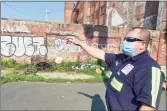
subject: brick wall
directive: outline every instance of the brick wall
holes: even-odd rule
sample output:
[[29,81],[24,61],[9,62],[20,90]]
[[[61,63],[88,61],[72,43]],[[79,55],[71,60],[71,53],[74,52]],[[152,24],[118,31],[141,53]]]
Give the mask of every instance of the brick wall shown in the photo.
[[105,19],[104,21],[105,15],[105,1],[95,1],[97,2],[91,1],[88,2],[78,1],[73,11],[71,17],[72,15],[72,23],[87,24],[102,25],[106,24],[105,23]]
[[74,8],[74,6],[75,6],[73,1],[66,1],[65,4],[64,12],[64,16],[65,20],[64,20],[66,24],[70,24],[71,22],[71,18],[72,12]]
[[126,2],[118,1],[120,2],[112,1],[111,2],[107,2],[106,15],[106,25],[109,26],[116,26],[120,25],[124,27],[133,27],[134,25],[138,25],[142,23],[144,21],[144,17],[145,7],[146,2]]
[[[116,1],[112,1],[88,2],[78,1],[74,8],[72,14],[65,11],[66,15],[71,16],[72,20],[72,22],[70,23],[87,24],[101,25],[112,26],[118,26],[126,28],[130,28],[136,26],[143,26],[151,30],[166,30],[166,6],[167,2],[165,1],[160,2],[158,1],[146,1],[140,2],[138,1],[134,2]],[[65,15],[65,19],[67,19],[70,17],[66,17]],[[71,12],[71,8],[66,10],[70,10]]]
[[[18,20],[2,19],[1,22],[1,53],[2,57],[9,58],[13,58],[20,62],[37,62],[49,60],[56,60],[57,58],[61,58],[66,61],[72,61],[78,59],[82,61],[86,61],[92,58],[83,50],[80,47],[73,44],[65,44],[64,38],[68,36],[75,36],[80,38],[83,42],[88,44],[94,47],[100,48],[106,51],[106,52],[117,53],[121,52],[121,47],[120,49],[122,37],[127,33],[128,29],[108,27],[96,25],[83,25],[77,24],[69,25],[61,24],[57,24],[49,22],[31,21]],[[151,31],[152,39],[150,45],[150,50],[151,56],[161,64],[164,65],[166,64],[166,42],[165,33],[157,31]]]

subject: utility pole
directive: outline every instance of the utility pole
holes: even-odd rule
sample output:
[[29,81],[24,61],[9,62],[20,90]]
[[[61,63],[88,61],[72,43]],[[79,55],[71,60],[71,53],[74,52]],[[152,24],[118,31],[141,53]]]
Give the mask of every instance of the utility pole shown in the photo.
[[47,8],[45,11],[45,19],[47,22],[48,18],[48,13],[50,13],[50,10],[49,12]]

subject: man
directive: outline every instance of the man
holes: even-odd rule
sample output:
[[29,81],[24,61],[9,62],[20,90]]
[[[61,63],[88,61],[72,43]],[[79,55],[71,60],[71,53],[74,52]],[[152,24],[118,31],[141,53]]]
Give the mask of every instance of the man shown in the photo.
[[104,60],[112,72],[112,74],[110,78],[107,86],[106,95],[106,102],[107,106],[110,111],[121,110],[128,110],[136,111],[140,110],[142,111],[147,110],[151,111],[156,110],[158,109],[160,100],[161,92],[161,88],[163,80],[163,79],[162,75],[160,71],[160,67],[157,62],[150,57],[147,48],[149,41],[150,35],[149,31],[144,28],[140,27],[134,27],[136,28],[132,28],[124,38],[124,40],[122,44],[122,50],[123,54],[116,54],[106,53],[100,49],[94,48],[85,44],[79,40],[75,38],[71,37],[68,37],[66,41],[71,42],[80,46],[92,56],[99,59]]

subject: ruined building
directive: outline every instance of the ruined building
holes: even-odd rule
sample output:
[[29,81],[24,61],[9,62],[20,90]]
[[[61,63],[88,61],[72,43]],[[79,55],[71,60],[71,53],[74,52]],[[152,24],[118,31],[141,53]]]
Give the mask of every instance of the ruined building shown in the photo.
[[105,1],[101,0],[103,1],[95,1],[97,2],[89,1],[90,2],[79,1],[75,3],[71,1],[72,2],[67,1],[66,3],[65,1],[65,23],[68,24],[73,24],[71,23],[80,24],[92,24],[97,25],[116,26],[130,28],[136,26],[144,26],[149,29],[156,30],[165,30],[166,28],[166,16],[167,2],[165,1],[157,1],[137,2],[127,2],[119,1],[121,2],[109,1]]

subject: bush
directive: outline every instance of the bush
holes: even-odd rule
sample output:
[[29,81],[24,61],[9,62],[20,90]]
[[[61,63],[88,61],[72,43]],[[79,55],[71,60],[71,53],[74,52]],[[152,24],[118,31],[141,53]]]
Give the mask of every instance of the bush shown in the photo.
[[30,66],[32,64],[20,64],[20,63],[16,65],[15,68],[17,70],[22,70]]
[[71,62],[62,62],[59,64],[56,63],[52,61],[53,62],[47,62],[53,67],[51,67],[44,71],[50,71],[48,72],[52,71],[50,72],[54,71],[63,72],[74,71],[76,70],[71,67],[77,65],[81,64],[80,63],[79,61]]
[[93,60],[88,62],[89,64],[102,66],[106,66],[106,65],[105,61],[98,59],[97,60]]
[[25,68],[24,73],[25,75],[34,74],[35,75],[38,71],[35,65],[29,65],[29,66]]
[[15,60],[14,59],[10,59],[6,60],[7,59],[2,59],[1,62],[3,67],[12,68],[16,66],[17,64]]

